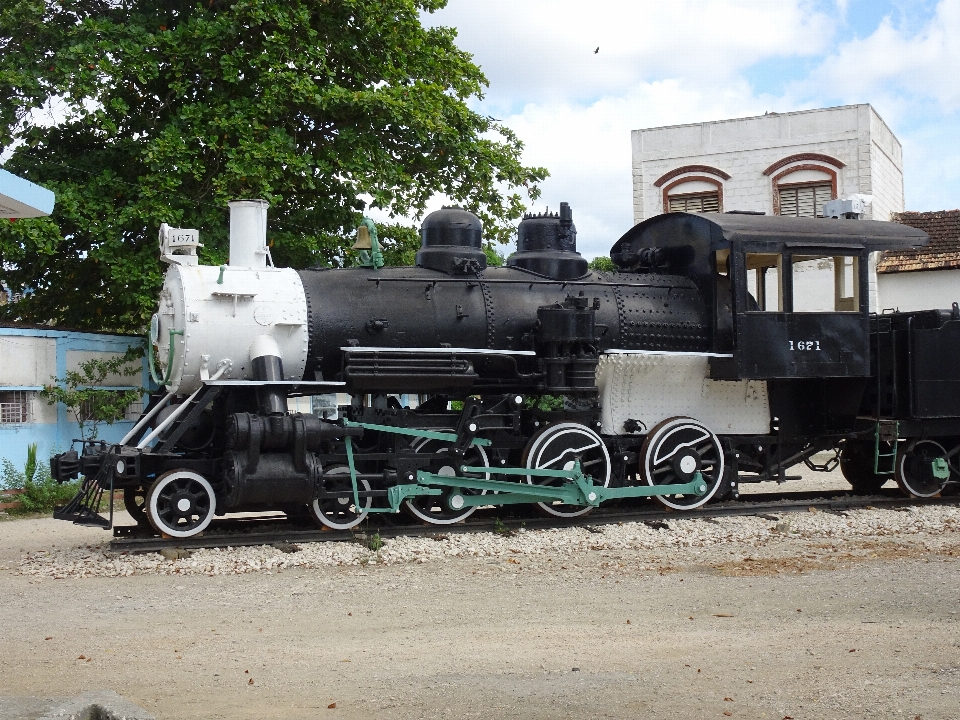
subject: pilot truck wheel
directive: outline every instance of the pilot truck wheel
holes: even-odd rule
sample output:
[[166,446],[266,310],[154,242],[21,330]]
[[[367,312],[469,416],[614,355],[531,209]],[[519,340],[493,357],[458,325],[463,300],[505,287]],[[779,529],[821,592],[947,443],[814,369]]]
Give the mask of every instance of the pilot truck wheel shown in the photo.
[[195,472],[183,469],[166,472],[156,480],[147,493],[146,500],[146,515],[151,525],[161,534],[177,538],[187,538],[202,532],[210,523],[214,517],[216,506],[215,494],[209,482],[202,476]]

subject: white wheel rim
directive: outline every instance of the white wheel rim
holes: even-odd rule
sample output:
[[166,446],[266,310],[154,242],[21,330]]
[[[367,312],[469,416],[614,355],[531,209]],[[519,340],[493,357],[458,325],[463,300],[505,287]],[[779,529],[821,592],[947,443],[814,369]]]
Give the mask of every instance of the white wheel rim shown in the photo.
[[[463,521],[477,510],[477,506],[472,506],[459,513],[455,516],[450,518],[441,518],[425,513],[418,508],[415,503],[409,499],[403,502],[406,509],[418,518],[429,524],[442,525],[448,525]],[[489,463],[487,454],[482,446],[471,446],[479,452],[484,467],[489,467]],[[432,440],[424,439],[413,447],[417,451]],[[484,496],[487,490],[484,490],[479,493]],[[486,479],[490,479],[490,474],[486,473]],[[439,474],[443,475],[442,470]]]
[[[588,427],[577,423],[565,422],[549,426],[537,437],[529,451],[526,465],[528,469],[540,469],[545,465],[549,465],[562,459],[569,453],[583,452],[599,447],[602,451],[605,468],[602,487],[608,487],[611,473],[611,464],[608,451],[600,436]],[[544,459],[541,455],[548,444],[557,438],[572,433],[588,436],[583,443],[579,443],[573,448],[566,450],[558,456]],[[589,506],[573,511],[565,511],[550,503],[538,502],[537,505],[545,512],[556,517],[570,518],[582,516],[592,511],[593,507]],[[573,469],[575,461],[571,459],[564,462],[563,469]],[[526,483],[532,485],[537,484],[532,476],[526,475]],[[597,484],[597,477],[593,481]]]
[[[319,499],[314,499],[309,507],[312,516],[323,525],[334,530],[345,530],[353,528],[365,519],[372,504],[372,497],[366,497],[366,502],[361,511],[353,518],[345,522],[338,522],[330,517],[320,509]],[[350,498],[337,499],[337,506],[344,505],[344,511],[356,513],[356,507]],[[325,475],[349,475],[349,467],[337,467],[328,471]],[[366,491],[370,490],[370,483],[365,478],[358,478],[358,487]]]
[[[905,453],[897,459],[896,471],[896,480],[902,489],[906,491],[907,493],[916,497],[925,498],[933,497],[941,492],[949,479],[943,481],[938,489],[932,492],[926,493],[919,492],[912,487],[912,482],[907,479],[905,472],[905,466],[908,455]],[[918,445],[922,443],[936,446],[941,451],[941,456],[946,455],[946,449],[938,442],[931,440],[922,440],[916,444]]]
[[694,443],[684,443],[665,455],[657,452],[665,439],[679,430],[686,428],[695,428],[703,433],[697,442],[709,439],[716,449],[718,456],[718,464],[716,474],[717,479],[707,493],[692,504],[683,504],[673,501],[667,496],[661,495],[655,496],[658,501],[668,507],[679,510],[689,510],[701,507],[711,499],[721,484],[725,467],[724,455],[721,444],[715,434],[699,422],[691,418],[679,418],[667,423],[656,431],[649,442],[643,460],[643,474],[648,486],[656,486],[649,472],[651,461],[655,465],[667,460],[675,454],[680,447],[689,446]]
[[[146,503],[147,517],[157,530],[172,537],[183,538],[194,536],[207,528],[215,515],[216,505],[216,497],[211,485],[204,477],[193,471],[180,470],[166,473],[155,482],[149,491]],[[182,530],[170,526],[161,519],[158,503],[161,492],[172,483],[184,479],[188,479],[201,485],[211,501],[208,510],[198,525],[186,530]],[[179,510],[185,511],[184,507]]]

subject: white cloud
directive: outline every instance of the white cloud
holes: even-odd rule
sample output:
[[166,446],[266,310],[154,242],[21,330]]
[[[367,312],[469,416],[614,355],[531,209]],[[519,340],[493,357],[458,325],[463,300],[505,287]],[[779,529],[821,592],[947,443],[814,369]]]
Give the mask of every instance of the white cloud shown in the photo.
[[770,103],[754,97],[745,81],[733,82],[721,92],[710,92],[673,79],[649,83],[641,83],[620,97],[606,97],[588,106],[571,103],[531,104],[505,121],[526,142],[524,161],[529,164],[546,165],[552,174],[542,186],[543,194],[533,210],[557,209],[561,201],[571,202],[578,231],[578,248],[586,255],[606,254],[615,240],[632,225],[631,131],[638,128],[760,114]]
[[424,19],[430,23],[457,26],[459,46],[472,53],[491,81],[490,106],[510,108],[513,102],[591,101],[606,95],[622,93],[644,80],[677,77],[719,84],[766,57],[816,54],[828,49],[834,23],[824,13],[814,11],[809,0],[677,0],[670,2],[638,2],[634,0],[596,0],[590,3],[549,0],[452,0],[446,9]]
[[960,208],[960,144],[955,140],[960,134],[960,117],[956,116],[916,127],[900,135],[904,150],[904,168],[905,204],[906,210],[927,211]]
[[866,38],[841,42],[838,47],[799,87],[837,96],[856,95],[861,98],[888,98],[887,104],[896,112],[906,115],[917,112],[916,101],[934,103],[941,112],[960,112],[960,0],[943,0],[937,6],[934,16],[914,34],[895,27],[889,16],[883,19],[878,28]]
[[[580,250],[587,256],[606,253],[613,242],[632,224],[631,131],[635,129],[757,115],[769,110],[784,112],[855,102],[872,102],[904,144],[907,206],[919,210],[955,207],[960,199],[960,149],[954,151],[960,116],[960,0],[941,0],[931,15],[927,9],[896,13],[897,23],[888,18],[865,37],[857,39],[841,19],[858,10],[849,1],[777,0],[677,0],[673,2],[602,0],[587,3],[564,0],[451,0],[449,6],[424,21],[458,27],[458,46],[472,53],[491,82],[486,99],[474,107],[502,119],[525,142],[524,163],[546,166],[551,173],[533,210],[557,209],[561,200],[572,203]],[[781,66],[788,73],[802,72],[802,80],[783,83],[775,96],[756,93],[744,75],[762,69],[764,79],[776,83]],[[803,57],[813,64],[813,71],[804,70]]]

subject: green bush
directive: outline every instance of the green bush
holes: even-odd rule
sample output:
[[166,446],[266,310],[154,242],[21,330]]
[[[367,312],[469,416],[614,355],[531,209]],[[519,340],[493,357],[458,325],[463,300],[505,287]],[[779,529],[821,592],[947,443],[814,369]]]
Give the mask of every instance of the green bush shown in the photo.
[[559,411],[564,410],[564,396],[544,395],[539,396],[529,396],[525,399],[524,406],[525,409],[535,409],[546,412]]
[[51,513],[56,506],[63,505],[70,501],[79,491],[80,481],[58,484],[52,479],[48,466],[36,463],[35,450],[32,455],[28,453],[26,472],[18,471],[9,460],[3,459],[0,474],[0,496],[4,490],[15,489],[24,489],[23,493],[8,499],[21,501],[21,506],[7,511],[13,514],[42,513]]

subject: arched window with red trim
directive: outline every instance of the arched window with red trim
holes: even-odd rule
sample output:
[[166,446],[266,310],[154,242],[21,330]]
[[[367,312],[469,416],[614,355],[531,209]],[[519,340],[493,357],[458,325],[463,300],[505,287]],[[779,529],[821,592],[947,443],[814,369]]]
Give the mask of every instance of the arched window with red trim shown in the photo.
[[787,157],[773,164],[765,170],[764,174],[771,177],[774,214],[783,216],[806,217],[823,217],[823,204],[838,197],[838,178],[837,171],[845,164],[833,157],[817,153],[803,153]]
[[677,168],[663,175],[654,182],[654,187],[662,187],[662,204],[663,212],[723,212],[723,181],[730,179],[730,175],[719,169],[702,165],[689,165]]

